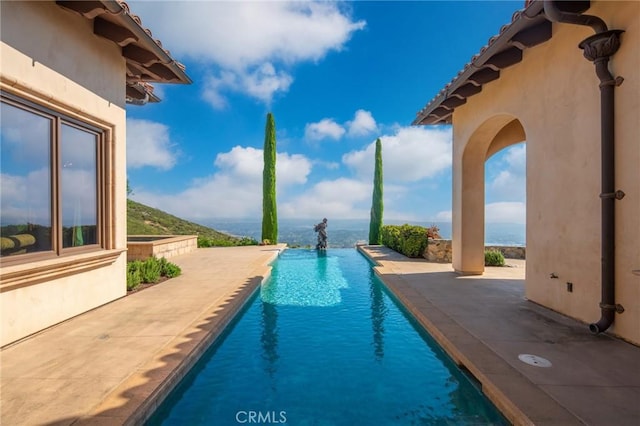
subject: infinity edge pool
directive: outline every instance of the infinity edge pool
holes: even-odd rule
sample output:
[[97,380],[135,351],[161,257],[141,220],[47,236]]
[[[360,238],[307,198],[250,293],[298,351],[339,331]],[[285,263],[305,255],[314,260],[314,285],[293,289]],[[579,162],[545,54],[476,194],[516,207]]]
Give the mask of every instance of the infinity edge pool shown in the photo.
[[[408,299],[402,292],[398,293],[397,289],[386,281],[375,267],[380,265],[367,251],[358,246],[356,251],[369,263],[388,296],[394,300],[399,309],[403,311],[409,320],[424,333],[432,338],[440,348],[469,380],[497,409],[504,416],[504,404],[497,404],[492,392],[485,394],[482,383],[473,372],[473,366],[469,368],[458,351],[450,343],[435,326],[416,309],[412,307],[412,303],[407,303]],[[243,317],[243,313],[248,310],[257,292],[271,276],[271,265],[280,258],[279,254],[269,265],[269,274],[265,275],[261,281],[242,294],[234,294],[233,299],[237,301],[234,308],[217,328],[217,332],[212,334],[209,338],[199,344],[199,350],[197,354],[193,353],[189,355],[189,360],[181,365],[179,374],[174,374],[162,385],[163,391],[156,396],[152,404],[148,404],[148,408],[143,419],[149,420],[158,407],[162,405],[174,389],[179,385],[181,381],[207,352],[225,339],[229,332],[233,330],[236,323]]]

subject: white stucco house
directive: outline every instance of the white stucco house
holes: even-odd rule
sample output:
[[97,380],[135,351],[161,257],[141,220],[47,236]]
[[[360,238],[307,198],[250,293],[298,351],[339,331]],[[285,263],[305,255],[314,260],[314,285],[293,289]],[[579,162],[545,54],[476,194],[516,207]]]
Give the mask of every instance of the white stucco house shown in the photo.
[[434,125],[449,124],[453,126],[453,163],[452,250],[454,270],[464,274],[482,274],[484,269],[485,161],[503,148],[526,141],[526,232],[527,252],[525,294],[529,300],[584,322],[595,333],[607,331],[636,344],[640,343],[640,1],[529,1],[514,16],[416,116],[413,125]]
[[76,1],[0,2],[0,142],[1,146],[0,217],[1,242],[0,261],[0,346],[4,346],[74,316],[126,295],[126,103],[158,102],[150,83],[190,83],[183,66],[174,60],[124,2],[112,0],[94,1]]

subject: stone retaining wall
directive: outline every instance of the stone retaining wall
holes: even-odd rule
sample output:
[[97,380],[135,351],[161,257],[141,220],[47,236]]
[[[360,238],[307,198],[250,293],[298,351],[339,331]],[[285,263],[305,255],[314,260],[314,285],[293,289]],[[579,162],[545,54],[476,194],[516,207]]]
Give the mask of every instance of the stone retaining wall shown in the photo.
[[[429,239],[427,247],[423,255],[424,258],[431,262],[442,263],[452,263],[452,247],[451,240],[437,239]],[[512,246],[486,246],[485,250],[497,250],[503,253],[505,258],[516,259],[525,259],[526,251],[526,247]]]
[[514,259],[526,259],[526,247],[516,246],[485,246],[485,250],[496,250],[501,251],[505,258]]
[[[152,256],[168,258],[179,255],[191,252],[197,250],[197,236],[192,235],[188,236],[154,236],[152,241],[127,241],[128,250],[127,255],[127,261],[144,260]],[[142,238],[151,236],[129,236]]]
[[429,239],[428,244],[423,256],[425,258],[430,262],[443,263],[452,263],[452,244],[451,240],[437,239]]

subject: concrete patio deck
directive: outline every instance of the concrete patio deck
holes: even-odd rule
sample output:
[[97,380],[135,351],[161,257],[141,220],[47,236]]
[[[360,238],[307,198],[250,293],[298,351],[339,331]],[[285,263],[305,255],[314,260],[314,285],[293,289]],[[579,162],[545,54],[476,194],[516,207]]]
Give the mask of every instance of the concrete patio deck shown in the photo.
[[165,395],[183,376],[207,347],[221,332],[253,292],[270,273],[269,264],[285,245],[198,249],[194,252],[170,258],[184,270],[181,276],[120,299],[74,318],[3,349],[0,353],[0,425],[109,425],[138,424],[154,410],[159,397]]
[[[453,271],[450,264],[439,264],[407,258],[384,247],[365,246],[360,249],[377,264],[376,273],[387,286],[458,364],[470,371],[481,382],[483,390],[513,424],[560,425],[640,425],[640,348],[605,334],[591,335],[586,325],[524,300],[524,261],[507,259],[513,268],[487,268],[483,276],[460,276]],[[552,367],[545,368],[529,365],[519,360],[519,354],[535,355],[551,361]]]
[[[79,424],[102,425],[137,424],[155,409],[159,396],[167,393],[241,308],[248,297],[269,273],[268,264],[284,246],[202,249],[170,259],[182,267],[184,275],[83,314],[0,351],[0,423],[8,425],[60,425]],[[468,370],[481,382],[484,391],[512,422],[519,424],[561,425],[583,424],[598,425],[638,425],[640,421],[640,348],[605,335],[592,336],[584,325],[528,302],[523,297],[523,264],[516,268],[488,268],[484,276],[462,277],[452,271],[451,266],[409,259],[383,247],[360,247],[377,265],[376,272],[390,289],[458,363]],[[518,354],[539,355],[553,362],[550,368],[533,367],[518,360]]]

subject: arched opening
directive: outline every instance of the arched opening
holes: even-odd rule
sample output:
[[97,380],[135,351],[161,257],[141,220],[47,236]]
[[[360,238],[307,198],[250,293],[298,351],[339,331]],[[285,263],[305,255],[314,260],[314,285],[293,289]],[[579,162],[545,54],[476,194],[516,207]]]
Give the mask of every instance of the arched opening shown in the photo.
[[457,272],[465,274],[482,274],[484,270],[485,222],[485,163],[492,155],[509,146],[520,143],[526,140],[524,128],[518,119],[509,115],[497,115],[483,122],[471,135],[466,142],[460,140],[462,152],[460,156],[455,155],[456,148],[454,146],[454,177],[452,246],[453,266]]

